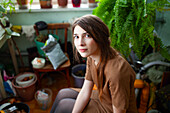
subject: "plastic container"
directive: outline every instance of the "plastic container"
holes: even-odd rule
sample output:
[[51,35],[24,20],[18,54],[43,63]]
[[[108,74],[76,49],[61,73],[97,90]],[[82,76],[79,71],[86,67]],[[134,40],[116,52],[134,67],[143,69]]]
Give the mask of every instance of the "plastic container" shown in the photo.
[[[38,90],[35,94],[35,98],[39,106],[42,110],[47,110],[50,106],[52,102],[52,93],[51,89],[47,88],[42,88],[44,89]],[[48,98],[38,98],[39,91],[41,92],[45,92],[43,93],[48,94]]]
[[[41,49],[45,44],[45,43],[37,41],[37,38],[34,39],[34,40],[37,47],[38,52],[40,55],[40,56],[45,58],[45,54],[43,50]],[[53,37],[57,39],[58,42],[59,38],[57,35],[53,34],[51,34]]]
[[[19,86],[24,87],[25,87],[31,84],[34,80],[36,75],[33,73],[22,73],[24,74],[19,74],[21,75],[16,78],[16,82]],[[30,80],[24,81],[22,80],[25,78],[29,78],[27,77],[31,77]]]
[[[27,86],[23,87],[20,86],[15,83],[17,82],[15,82],[17,77],[21,76],[23,73],[21,74],[19,74],[16,76],[15,77],[12,81],[12,85],[15,89],[18,97],[19,96],[20,97],[22,101],[29,101],[33,99],[34,97],[35,91],[36,93],[37,85],[37,76],[35,76],[35,78],[33,82]],[[35,74],[30,72],[26,72],[28,75],[28,73],[32,74],[36,75]]]
[[[79,64],[72,67],[72,75],[74,79],[74,84],[76,88],[81,88],[84,82],[85,73],[86,69],[86,64]],[[83,76],[78,76],[77,73],[78,71],[82,71],[83,72]]]
[[[44,67],[45,63],[45,59],[43,58],[37,58],[37,57],[31,62],[33,67],[33,68],[37,68],[38,69]],[[40,62],[39,64],[37,60],[41,61]]]

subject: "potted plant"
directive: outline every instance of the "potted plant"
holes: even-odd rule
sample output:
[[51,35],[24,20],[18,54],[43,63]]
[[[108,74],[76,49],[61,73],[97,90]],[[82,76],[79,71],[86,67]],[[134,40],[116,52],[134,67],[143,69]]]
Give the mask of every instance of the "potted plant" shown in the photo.
[[156,18],[156,10],[158,10],[164,7],[166,5],[164,4],[169,4],[167,0],[158,0],[148,3],[144,0],[98,0],[100,1],[98,7],[97,7],[93,10],[93,14],[96,15],[103,20],[108,27],[109,27],[111,39],[111,45],[115,48],[127,59],[130,55],[131,50],[133,50],[139,59],[139,60],[143,58],[149,46],[150,46],[154,49],[153,50],[157,51],[159,50],[163,56],[169,60],[170,60],[170,58],[167,50],[165,46],[164,46],[159,38],[154,36],[153,33],[155,27],[154,26]]
[[[7,13],[7,9],[9,6],[10,12],[11,14],[13,10],[14,11],[15,11],[15,7],[13,3],[14,2],[8,1],[10,2],[5,2],[5,0],[3,0],[0,4],[0,27],[3,29],[0,30],[1,32],[0,36],[1,34],[1,36],[5,34],[6,34],[7,39],[8,38],[11,38],[12,34],[13,35],[15,34],[10,30],[12,29],[10,29],[12,25],[9,20],[7,16],[6,17]],[[18,37],[18,34],[17,35]]]

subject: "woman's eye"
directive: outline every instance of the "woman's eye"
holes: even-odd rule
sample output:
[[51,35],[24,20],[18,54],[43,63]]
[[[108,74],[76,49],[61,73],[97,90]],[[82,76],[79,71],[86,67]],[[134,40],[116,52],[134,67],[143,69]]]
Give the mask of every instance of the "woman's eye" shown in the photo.
[[88,34],[86,34],[85,37],[90,37],[90,35]]
[[75,36],[73,37],[77,39],[78,37],[79,36]]

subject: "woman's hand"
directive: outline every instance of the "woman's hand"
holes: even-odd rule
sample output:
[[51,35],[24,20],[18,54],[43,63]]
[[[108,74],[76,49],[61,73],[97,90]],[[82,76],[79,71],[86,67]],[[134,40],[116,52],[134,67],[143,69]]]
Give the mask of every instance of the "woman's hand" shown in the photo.
[[85,80],[82,88],[76,100],[72,113],[81,113],[89,101],[93,87],[93,85],[94,85],[92,81],[86,80]]

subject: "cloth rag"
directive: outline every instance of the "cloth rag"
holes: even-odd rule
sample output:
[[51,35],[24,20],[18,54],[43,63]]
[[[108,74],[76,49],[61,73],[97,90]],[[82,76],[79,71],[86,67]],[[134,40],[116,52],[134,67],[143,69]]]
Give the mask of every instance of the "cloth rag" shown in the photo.
[[34,27],[33,25],[23,25],[22,28],[22,34],[25,35],[28,40],[33,41],[34,39],[35,32]]

